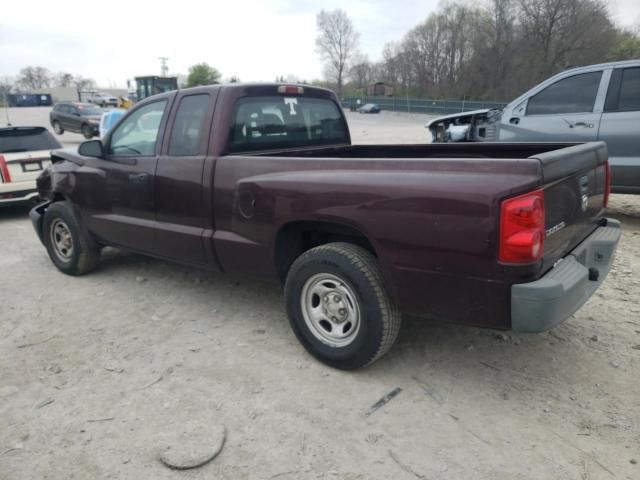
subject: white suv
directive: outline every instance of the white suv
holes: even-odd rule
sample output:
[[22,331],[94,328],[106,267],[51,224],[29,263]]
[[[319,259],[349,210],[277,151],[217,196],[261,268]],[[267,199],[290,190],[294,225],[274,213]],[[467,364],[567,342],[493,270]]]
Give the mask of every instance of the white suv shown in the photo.
[[50,150],[62,148],[61,145],[45,127],[9,127],[0,129],[0,206],[10,204],[37,200],[36,180],[42,171],[50,165]]
[[118,101],[116,97],[108,93],[98,92],[91,95],[87,100],[87,102],[92,103],[101,107],[105,107],[110,106],[117,107]]

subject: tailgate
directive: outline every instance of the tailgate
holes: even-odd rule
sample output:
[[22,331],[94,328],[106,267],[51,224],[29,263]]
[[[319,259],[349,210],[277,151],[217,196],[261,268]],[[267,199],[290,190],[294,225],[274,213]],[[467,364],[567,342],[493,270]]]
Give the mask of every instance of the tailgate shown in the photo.
[[50,164],[50,150],[43,151],[12,153],[6,153],[0,155],[4,160],[0,159],[0,176],[2,183],[15,183],[31,181],[35,181],[39,174]]
[[605,142],[591,142],[542,153],[532,157],[541,161],[544,192],[546,218],[545,223],[546,232],[543,257],[543,272],[552,267],[556,261],[563,257],[580,243],[596,228],[604,213],[608,154]]

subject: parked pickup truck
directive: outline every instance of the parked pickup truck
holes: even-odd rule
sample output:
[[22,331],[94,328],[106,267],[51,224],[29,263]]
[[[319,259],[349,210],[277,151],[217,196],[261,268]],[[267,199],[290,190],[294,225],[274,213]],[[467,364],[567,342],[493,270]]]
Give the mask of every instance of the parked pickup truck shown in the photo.
[[640,60],[633,60],[580,67],[564,71],[542,82],[507,105],[503,110],[489,109],[454,114],[434,119],[427,124],[434,142],[464,141],[549,142],[563,141],[584,142],[599,140],[607,142],[612,173],[612,192],[618,193],[640,194]]
[[102,246],[112,246],[237,276],[252,276],[282,282],[290,325],[305,349],[322,361],[337,368],[352,369],[370,364],[389,350],[398,334],[402,313],[424,315],[443,321],[537,333],[560,323],[580,307],[606,278],[620,234],[619,222],[603,216],[608,196],[607,152],[604,143],[549,144],[351,145],[348,126],[333,92],[307,86],[231,84],[180,90],[147,98],[126,114],[103,140],[85,141],[78,149],[53,151],[51,167],[38,179],[40,196],[48,200],[31,210],[32,223],[56,268],[72,276],[87,273],[97,266]]

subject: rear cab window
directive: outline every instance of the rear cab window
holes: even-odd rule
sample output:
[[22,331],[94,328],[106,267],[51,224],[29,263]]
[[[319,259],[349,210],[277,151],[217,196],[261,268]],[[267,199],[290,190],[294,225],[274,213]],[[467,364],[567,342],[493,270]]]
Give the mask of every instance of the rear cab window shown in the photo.
[[17,127],[15,128],[0,129],[0,154],[33,151],[37,151],[57,149],[62,147],[58,141],[54,138],[50,132],[43,127]]
[[337,104],[329,99],[298,95],[284,95],[277,96],[242,97],[236,103],[232,120],[229,147],[230,152],[243,152],[274,149],[342,144],[349,143],[349,135],[345,120]]

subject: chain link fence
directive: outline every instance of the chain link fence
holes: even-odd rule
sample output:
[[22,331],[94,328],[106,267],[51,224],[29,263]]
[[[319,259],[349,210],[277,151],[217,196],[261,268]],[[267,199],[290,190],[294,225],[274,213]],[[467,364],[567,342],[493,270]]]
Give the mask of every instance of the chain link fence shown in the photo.
[[490,108],[503,108],[508,103],[498,102],[490,102],[455,100],[420,99],[403,97],[344,97],[341,101],[343,108],[353,110],[358,108],[368,103],[372,103],[376,104],[383,110],[398,112],[427,114],[434,115],[443,115]]

